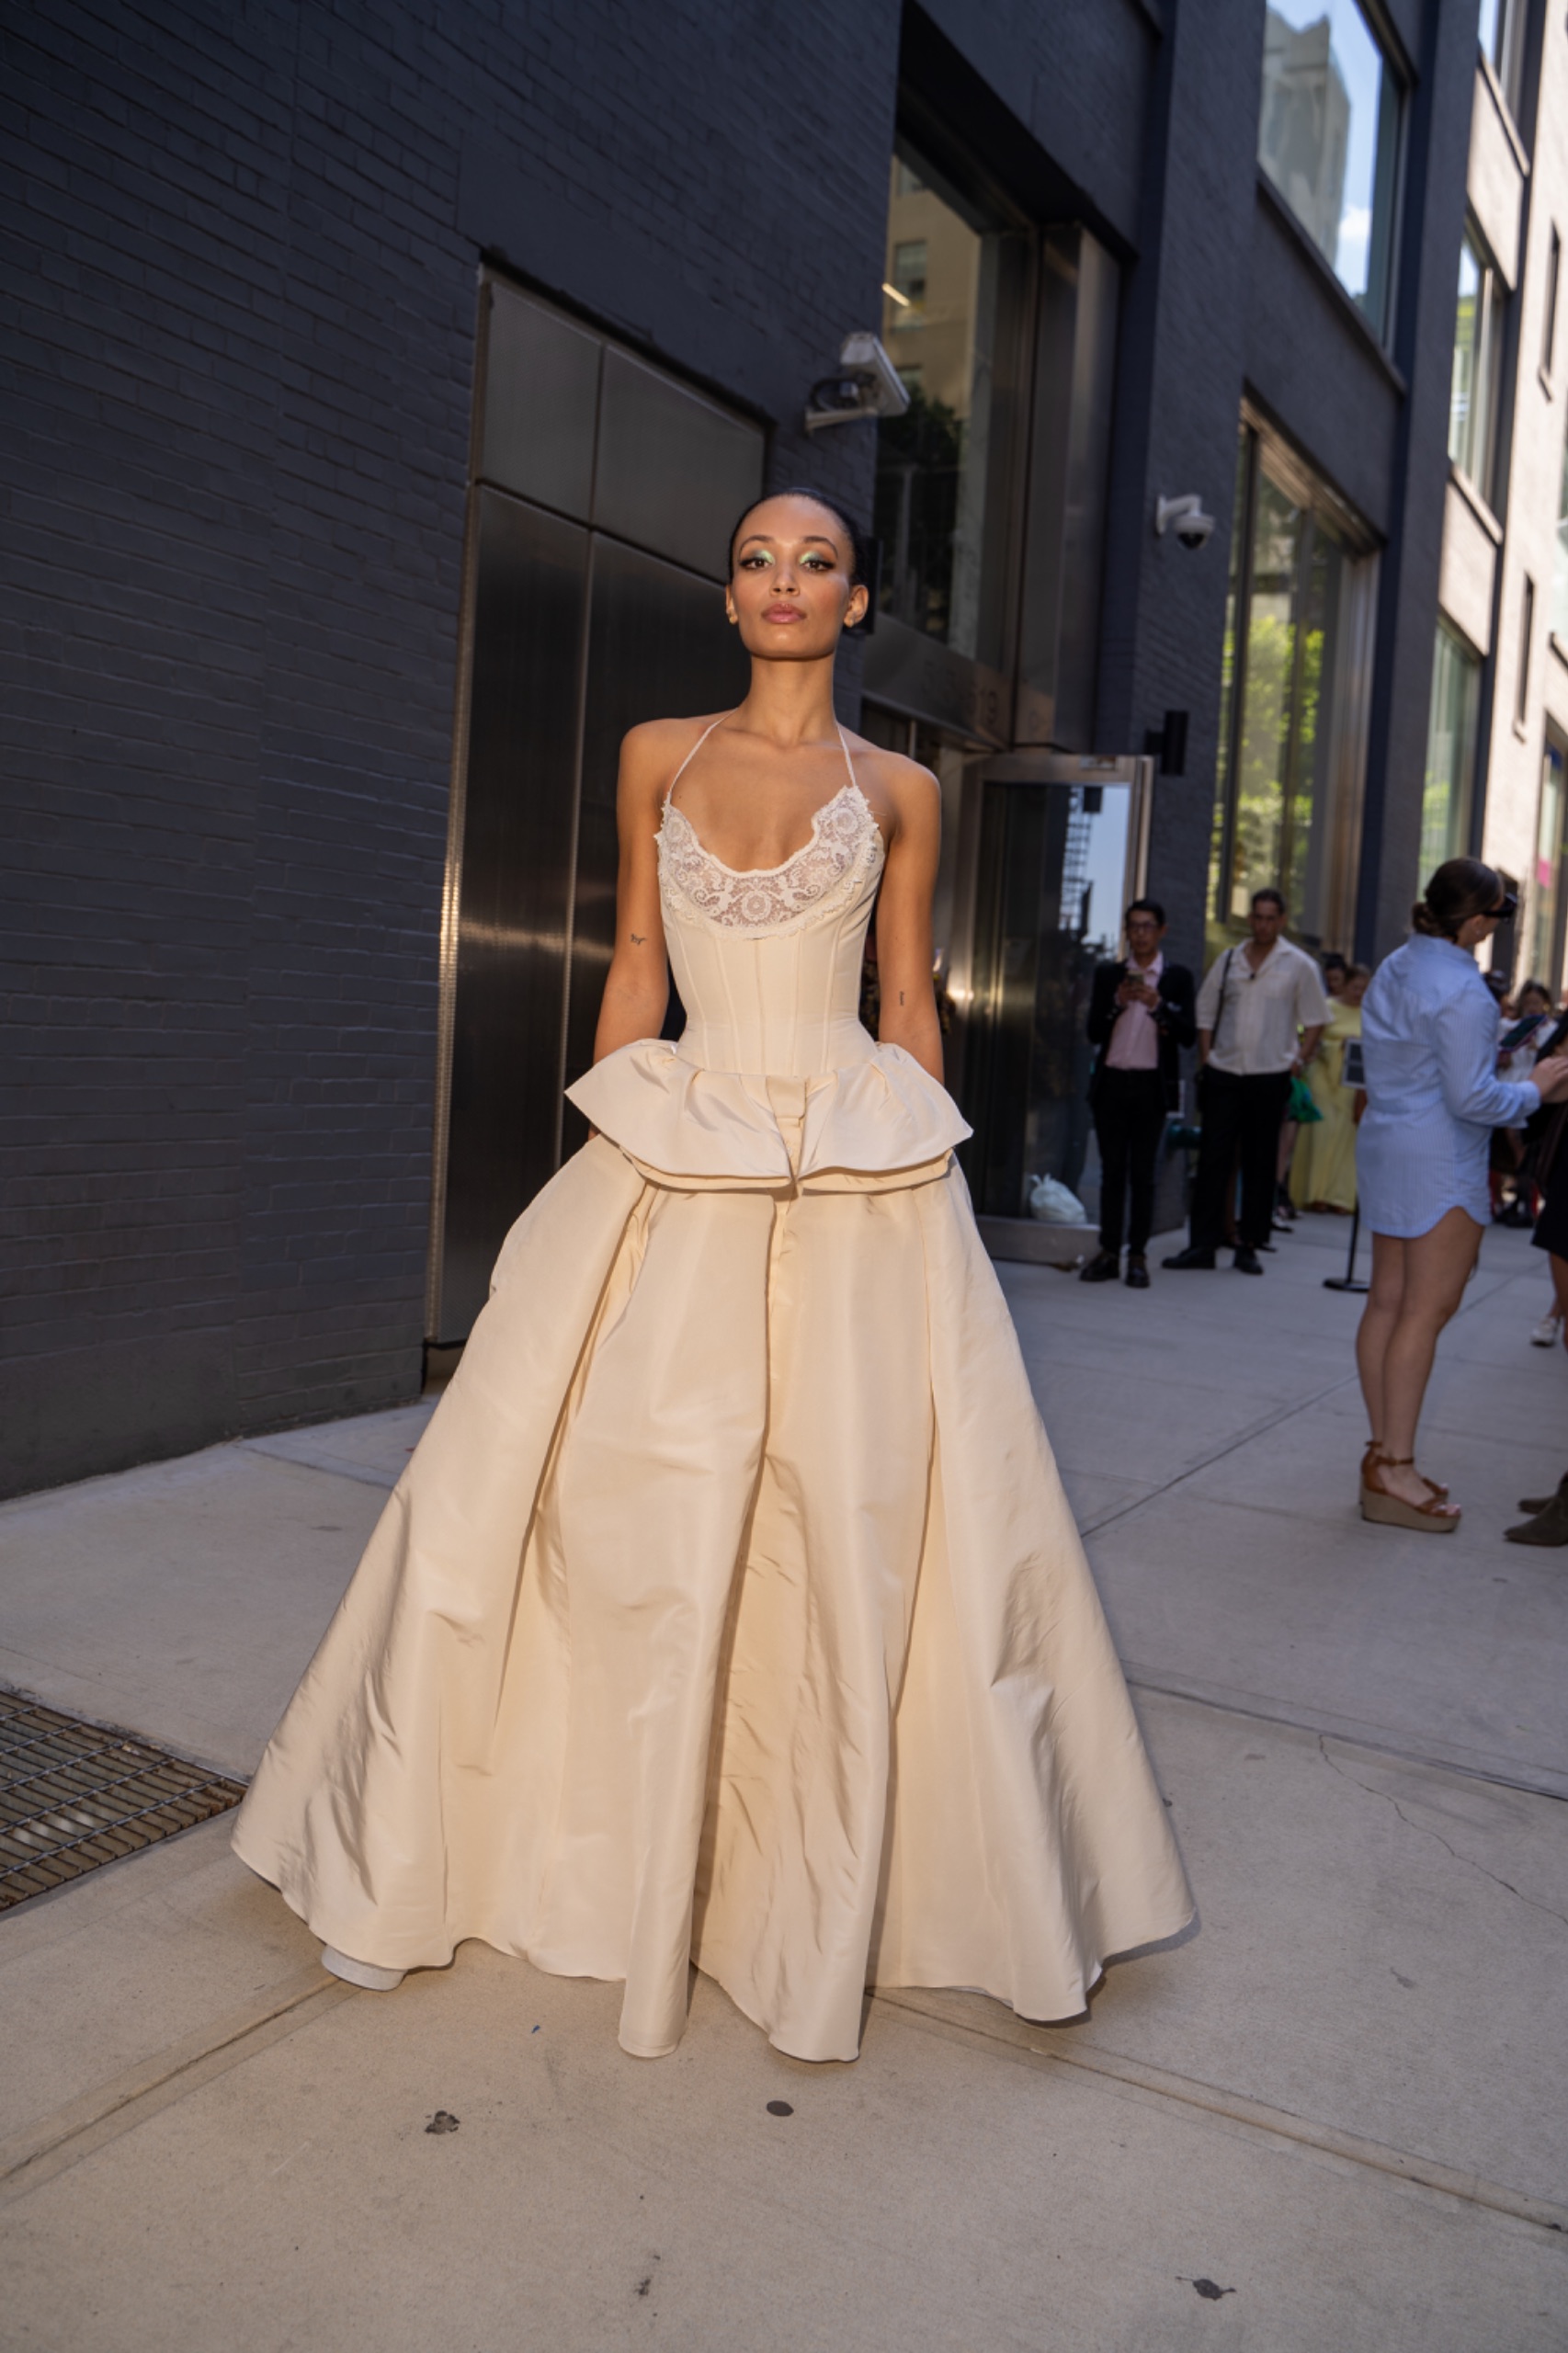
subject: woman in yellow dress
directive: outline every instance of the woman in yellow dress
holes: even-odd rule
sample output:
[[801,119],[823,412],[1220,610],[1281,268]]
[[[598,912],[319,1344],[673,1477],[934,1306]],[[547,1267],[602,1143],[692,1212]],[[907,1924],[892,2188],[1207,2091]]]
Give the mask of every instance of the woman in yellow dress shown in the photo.
[[1332,1000],[1331,1015],[1316,1055],[1302,1074],[1321,1115],[1318,1120],[1301,1127],[1292,1163],[1289,1189],[1296,1207],[1319,1211],[1352,1212],[1356,1206],[1356,1132],[1353,1114],[1354,1090],[1342,1084],[1346,1042],[1361,1037],[1361,1004],[1370,976],[1363,966],[1347,967],[1340,995]]

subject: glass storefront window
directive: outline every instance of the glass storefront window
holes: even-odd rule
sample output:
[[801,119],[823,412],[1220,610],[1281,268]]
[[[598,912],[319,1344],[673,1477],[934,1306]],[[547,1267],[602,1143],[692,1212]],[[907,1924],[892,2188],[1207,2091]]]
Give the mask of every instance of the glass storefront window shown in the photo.
[[1242,439],[1222,676],[1221,749],[1215,812],[1210,904],[1215,952],[1244,924],[1254,892],[1268,885],[1283,891],[1292,932],[1326,948],[1347,945],[1358,760],[1351,714],[1356,699],[1353,612],[1358,592],[1358,554],[1301,468],[1262,446],[1258,432],[1246,426]]
[[1458,634],[1440,620],[1437,629],[1429,710],[1428,744],[1423,800],[1418,884],[1422,886],[1443,861],[1468,852],[1475,765],[1480,659]]
[[1568,856],[1568,813],[1564,794],[1564,752],[1562,745],[1549,734],[1544,754],[1538,823],[1536,865],[1532,883],[1530,974],[1543,981],[1555,998],[1560,981],[1562,947],[1562,880],[1564,860]]
[[1258,156],[1262,168],[1380,336],[1385,330],[1399,142],[1401,87],[1357,0],[1272,0],[1267,10]]
[[1494,71],[1511,110],[1517,110],[1519,69],[1522,59],[1525,0],[1481,0],[1478,30],[1480,46]]
[[1467,227],[1461,248],[1450,386],[1449,455],[1485,499],[1492,500],[1496,399],[1501,355],[1502,309],[1498,276],[1473,225]]
[[985,543],[1003,535],[996,521],[1008,488],[1008,394],[1017,369],[1014,347],[1021,324],[1024,285],[1017,236],[956,189],[938,171],[901,142],[891,173],[881,334],[911,396],[906,413],[879,424],[874,528],[883,548],[881,610],[973,659],[1000,665],[1005,564]]

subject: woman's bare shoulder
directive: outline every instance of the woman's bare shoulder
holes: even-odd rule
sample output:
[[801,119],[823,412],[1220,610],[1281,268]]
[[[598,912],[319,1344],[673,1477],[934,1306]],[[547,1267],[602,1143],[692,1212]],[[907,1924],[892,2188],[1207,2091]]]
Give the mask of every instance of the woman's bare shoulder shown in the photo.
[[649,720],[631,727],[621,741],[622,773],[631,781],[665,784],[703,735],[723,713],[689,718]]
[[933,772],[915,761],[846,731],[858,783],[874,807],[894,818],[901,826],[929,824],[938,822],[940,811],[940,786]]

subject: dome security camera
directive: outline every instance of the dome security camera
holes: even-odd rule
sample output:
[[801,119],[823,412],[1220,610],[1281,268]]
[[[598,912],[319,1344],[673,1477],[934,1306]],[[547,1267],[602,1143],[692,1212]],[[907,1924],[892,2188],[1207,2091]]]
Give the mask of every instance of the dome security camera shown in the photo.
[[910,406],[909,392],[879,338],[869,331],[851,333],[843,342],[839,357],[840,372],[813,383],[804,422],[808,433],[831,425],[900,415]]
[[1199,494],[1190,494],[1173,498],[1160,496],[1157,502],[1155,519],[1155,535],[1164,537],[1172,528],[1183,547],[1195,551],[1205,545],[1216,529],[1215,518],[1204,511]]

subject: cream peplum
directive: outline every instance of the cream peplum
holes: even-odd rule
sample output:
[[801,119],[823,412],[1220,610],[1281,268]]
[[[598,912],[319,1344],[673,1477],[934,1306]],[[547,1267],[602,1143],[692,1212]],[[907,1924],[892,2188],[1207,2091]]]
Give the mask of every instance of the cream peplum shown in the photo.
[[855,1018],[862,944],[884,857],[881,835],[851,770],[798,855],[769,873],[736,874],[708,855],[681,811],[666,803],[659,850],[666,942],[689,1023],[677,1046],[644,1040],[606,1058],[571,1093],[600,1132],[562,1167],[511,1229],[465,1354],[264,1757],[235,1824],[235,1848],[337,1950],[392,1971],[440,1966],[471,1937],[557,1973],[625,1981],[619,2040],[640,2057],[668,2052],[685,2031],[693,1961],[781,2049],[805,2060],[856,2056],[868,1984],[980,1987],[1035,2020],[1078,2017],[1107,1959],[1181,1929],[1192,1903],[1077,1533],[951,1148],[967,1132],[949,1098],[905,1052],[875,1044]]

